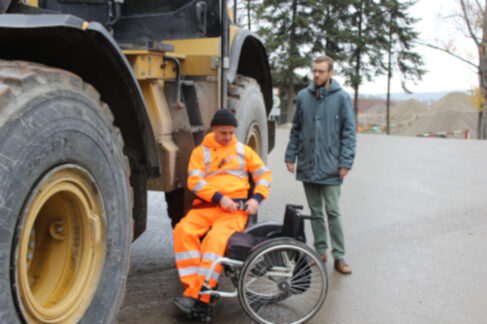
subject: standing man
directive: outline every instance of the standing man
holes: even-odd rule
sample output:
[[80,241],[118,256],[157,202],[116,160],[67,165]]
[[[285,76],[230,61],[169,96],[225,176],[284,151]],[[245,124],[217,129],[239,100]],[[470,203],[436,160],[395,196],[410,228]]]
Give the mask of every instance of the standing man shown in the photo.
[[[237,124],[236,116],[229,109],[223,109],[216,112],[211,122],[213,132],[206,135],[201,145],[195,148],[191,155],[188,167],[188,187],[198,198],[193,201],[193,207],[188,213],[176,226],[173,233],[176,264],[180,279],[185,288],[184,293],[173,300],[176,306],[186,313],[191,313],[195,306],[209,303],[210,295],[200,295],[204,281],[214,260],[224,255],[228,238],[236,231],[242,231],[247,221],[247,214],[256,214],[261,201],[267,197],[271,182],[271,173],[266,167],[258,155],[249,147],[237,141],[235,135]],[[216,286],[222,266],[218,265],[209,283],[210,288]],[[249,193],[250,188],[249,177],[253,178],[255,185],[253,192]],[[244,202],[247,206],[245,210],[238,210],[239,202]],[[204,240],[199,241],[205,235]]]
[[296,107],[288,145],[285,156],[285,162],[289,172],[295,173],[295,162],[297,157],[296,179],[303,182],[305,192],[312,215],[320,217],[312,222],[315,249],[321,255],[321,259],[326,263],[328,243],[327,229],[323,211],[325,205],[332,249],[331,253],[335,260],[335,269],[344,274],[351,274],[352,270],[344,261],[345,251],[344,235],[339,207],[339,201],[342,181],[352,167],[355,154],[356,136],[356,127],[350,97],[332,77],[334,73],[333,68],[333,60],[327,56],[319,56],[314,60],[313,69],[313,83],[298,93],[296,103]]

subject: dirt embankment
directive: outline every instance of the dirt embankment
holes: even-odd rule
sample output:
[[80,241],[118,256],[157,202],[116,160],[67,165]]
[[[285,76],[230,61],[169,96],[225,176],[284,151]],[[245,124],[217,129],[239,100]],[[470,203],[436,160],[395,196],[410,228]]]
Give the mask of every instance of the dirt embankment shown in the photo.
[[[443,97],[439,100],[429,105],[420,102],[416,100],[412,99],[399,103],[391,108],[391,133],[396,135],[411,136],[416,136],[420,134],[431,133],[461,131],[470,130],[472,138],[476,138],[476,132],[478,113],[472,102],[467,94],[459,92],[452,92]],[[386,120],[385,111],[385,107],[378,105],[359,116],[359,123],[364,124],[368,124],[375,123],[379,126],[384,125]]]

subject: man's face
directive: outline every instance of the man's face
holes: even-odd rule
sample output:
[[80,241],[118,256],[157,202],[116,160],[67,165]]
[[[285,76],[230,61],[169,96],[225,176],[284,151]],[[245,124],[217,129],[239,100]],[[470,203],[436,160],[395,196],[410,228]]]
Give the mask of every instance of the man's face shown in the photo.
[[229,146],[232,141],[233,136],[235,132],[236,127],[234,126],[218,125],[212,127],[215,137],[216,142],[223,146]]
[[316,63],[316,61],[313,65],[313,71],[312,69],[314,83],[317,87],[323,85],[328,86],[330,80],[334,73],[334,71],[329,71],[329,69],[328,62],[322,62]]

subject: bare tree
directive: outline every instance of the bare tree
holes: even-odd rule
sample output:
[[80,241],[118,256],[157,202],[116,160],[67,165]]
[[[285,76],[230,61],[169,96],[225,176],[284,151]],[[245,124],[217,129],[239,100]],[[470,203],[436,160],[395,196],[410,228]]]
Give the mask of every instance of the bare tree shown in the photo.
[[487,139],[487,79],[487,0],[482,3],[482,0],[457,0],[460,8],[460,12],[450,17],[459,23],[462,27],[461,31],[474,42],[477,49],[478,60],[474,61],[457,52],[453,47],[446,45],[426,44],[421,44],[447,53],[469,65],[475,68],[478,74],[480,92],[484,98],[483,109],[479,109],[478,122],[477,130],[479,139]]

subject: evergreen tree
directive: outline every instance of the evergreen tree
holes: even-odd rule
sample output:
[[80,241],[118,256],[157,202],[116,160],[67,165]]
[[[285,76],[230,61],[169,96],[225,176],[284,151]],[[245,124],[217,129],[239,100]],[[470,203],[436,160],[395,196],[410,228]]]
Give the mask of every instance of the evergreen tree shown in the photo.
[[259,33],[264,40],[269,54],[273,76],[274,84],[281,88],[281,92],[284,96],[285,107],[281,111],[281,118],[285,122],[291,121],[293,115],[295,92],[295,84],[297,80],[296,71],[303,68],[309,69],[312,59],[312,46],[313,36],[310,30],[313,5],[315,4],[315,0],[263,0],[261,5],[258,6]]
[[387,86],[386,113],[387,134],[390,134],[390,84],[394,71],[399,71],[402,81],[402,86],[405,92],[410,92],[407,88],[407,82],[412,81],[421,80],[422,76],[426,71],[420,67],[424,64],[420,55],[412,50],[413,45],[419,34],[413,30],[413,25],[419,19],[409,17],[407,11],[414,3],[413,1],[403,2],[396,0],[382,0],[381,4],[385,19],[384,28],[387,35],[387,65],[386,69],[387,73]]
[[262,0],[240,0],[236,2],[237,6],[237,24],[249,30],[257,30],[257,21],[256,12],[258,7],[262,4]]
[[358,118],[358,101],[360,85],[366,80],[371,81],[374,76],[385,74],[384,51],[387,47],[387,39],[383,29],[384,17],[380,4],[380,0],[354,0],[351,4],[349,14],[345,23],[348,27],[348,40],[344,47],[345,60],[341,62],[342,68],[342,72],[346,79],[346,84],[351,86],[354,92],[354,105],[355,117]]
[[310,28],[314,36],[312,51],[315,54],[326,54],[335,60],[339,63],[345,59],[344,45],[349,42],[350,34],[350,30],[347,24],[350,17],[351,4],[355,0],[330,0],[326,1],[320,0],[316,0],[312,13],[312,18],[313,26]]
[[269,53],[274,83],[281,88],[282,100],[285,104],[281,112],[284,122],[291,120],[294,107],[294,100],[297,81],[302,87],[304,82],[311,79],[297,75],[296,71],[309,70],[314,56],[324,53],[337,61],[337,72],[345,77],[345,84],[351,86],[354,91],[354,110],[357,118],[358,112],[359,86],[366,80],[370,81],[376,76],[387,73],[390,79],[397,70],[403,78],[403,86],[406,90],[406,81],[420,79],[424,72],[421,68],[422,62],[421,57],[412,50],[412,44],[417,36],[411,26],[417,21],[407,15],[407,10],[413,3],[408,1],[403,3],[397,0],[261,0],[257,6],[257,20],[259,33],[263,38]]

